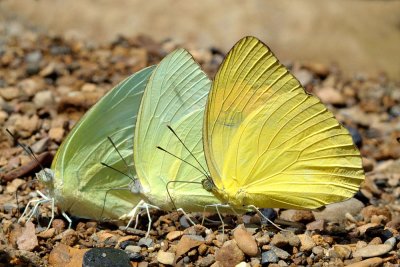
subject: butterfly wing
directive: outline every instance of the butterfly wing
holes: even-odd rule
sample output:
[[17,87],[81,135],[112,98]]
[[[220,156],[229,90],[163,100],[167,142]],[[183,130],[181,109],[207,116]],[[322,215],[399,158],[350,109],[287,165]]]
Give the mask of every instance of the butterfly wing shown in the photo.
[[[56,197],[63,210],[68,212],[75,216],[86,218],[99,219],[104,205],[104,211],[102,218],[116,219],[129,212],[140,199],[137,195],[133,195],[129,190],[111,190],[109,189],[126,188],[131,181],[129,177],[102,165],[103,162],[122,172],[135,176],[135,170],[133,164],[133,141],[136,119],[145,86],[155,66],[145,69],[129,77],[109,92],[87,112],[72,130],[60,147],[53,162],[52,167],[55,173],[55,191]],[[129,166],[127,167],[107,137],[110,137]]]
[[354,145],[348,132],[334,117],[316,97],[307,94],[299,83],[277,59],[267,47],[254,37],[246,37],[237,43],[229,53],[218,71],[210,92],[205,116],[204,135],[206,159],[212,176],[220,195],[234,206],[251,205],[262,207],[297,208],[315,208],[352,197],[357,190],[364,177],[360,155]]
[[[166,190],[167,186],[175,205],[188,211],[201,210],[204,205],[218,203],[217,199],[211,194],[202,188],[201,181],[206,178],[200,169],[205,166],[201,132],[204,108],[206,99],[210,86],[210,81],[187,51],[183,49],[178,49],[167,56],[162,60],[153,73],[147,85],[142,101],[137,122],[134,144],[134,159],[137,172],[149,202],[166,210],[170,210],[174,208]],[[182,144],[167,127],[168,125],[176,132],[188,149],[187,151]],[[157,148],[158,145],[172,154],[170,154]],[[191,156],[188,150],[192,152]]]

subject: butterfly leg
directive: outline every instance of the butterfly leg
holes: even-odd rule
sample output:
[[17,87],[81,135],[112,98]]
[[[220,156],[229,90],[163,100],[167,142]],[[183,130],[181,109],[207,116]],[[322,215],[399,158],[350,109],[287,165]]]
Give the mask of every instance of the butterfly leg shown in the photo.
[[[159,207],[146,203],[144,203],[141,208],[146,210],[146,213],[148,217],[149,222],[148,224],[148,228],[145,238],[147,238],[150,232],[151,227],[152,223],[152,220],[150,215],[149,208],[157,209],[161,209]],[[136,224],[135,226],[137,226],[138,218]]]
[[218,208],[218,205],[215,205],[216,210],[220,220],[222,224],[222,233],[225,234],[224,227],[225,226],[221,215]]
[[202,226],[204,224],[205,216],[206,208],[210,205],[205,205],[203,210],[203,214],[201,224]]
[[149,222],[148,227],[148,231],[146,235],[146,238],[150,232],[151,227],[152,223],[152,220],[150,215],[149,208],[156,209],[160,210],[160,208],[154,205],[152,205],[148,203],[144,203],[144,207],[146,210],[146,211],[148,218]]
[[27,222],[30,221],[33,216],[33,215],[37,214],[39,205],[46,203],[50,200],[47,199],[42,199],[38,201],[35,205],[33,209],[29,212],[27,216],[29,215],[28,220],[27,218]]
[[288,231],[286,230],[285,230],[280,227],[273,222],[265,216],[260,211],[257,207],[253,205],[249,205],[248,207],[255,210],[258,214],[272,225],[276,227],[278,229],[282,231]]
[[70,217],[63,211],[62,214],[63,216],[69,223],[68,229],[70,229],[72,225],[72,221]]
[[33,215],[35,215],[37,213],[39,205],[43,204],[50,201],[49,197],[44,194],[38,190],[36,192],[40,195],[41,199],[38,201],[37,202],[34,207],[28,214],[27,216],[29,216],[27,220],[28,221],[30,221]]
[[182,212],[187,220],[191,223],[192,223],[193,226],[197,225],[192,221],[194,220],[191,220],[189,216],[187,214],[182,208],[179,208],[176,210]]
[[132,210],[128,215],[129,217],[130,215],[130,219],[125,229],[126,230],[132,222],[134,217],[135,217],[136,214],[138,209],[140,208],[143,203],[145,203],[142,199]]
[[135,220],[135,224],[134,229],[138,229],[137,228],[138,225],[140,212],[137,212]]
[[225,225],[222,218],[221,214],[218,207],[232,208],[229,206],[231,205],[221,204],[212,204],[210,205],[205,205],[203,211],[202,225],[203,225],[205,217],[205,214],[204,214],[207,207],[215,207],[216,210],[222,225],[222,232],[225,233],[224,229]]
[[125,228],[125,230],[128,229],[129,225],[132,223],[133,219],[134,218],[136,217],[135,229],[136,228],[138,223],[139,214],[140,210],[138,213],[139,208],[141,210],[146,209],[148,216],[150,216],[150,212],[148,212],[148,208],[159,209],[157,210],[161,209],[158,207],[145,202],[143,201],[145,200],[140,200],[138,204],[133,208],[131,212],[129,212],[128,216],[130,217],[129,221]]
[[148,225],[148,230],[147,230],[145,238],[147,238],[149,235],[152,223],[152,221],[149,211],[149,205],[146,204],[145,206],[147,215],[148,217],[149,222]]
[[54,198],[52,198],[48,200],[51,202],[51,218],[48,225],[46,229],[47,230],[49,229],[54,219],[55,203],[55,202]]
[[21,219],[25,217],[23,216],[28,216],[30,214],[32,210],[27,214],[29,207],[32,204],[40,201],[43,199],[36,199],[34,200],[30,200],[27,204],[24,210],[24,211],[20,217],[17,222],[20,223]]

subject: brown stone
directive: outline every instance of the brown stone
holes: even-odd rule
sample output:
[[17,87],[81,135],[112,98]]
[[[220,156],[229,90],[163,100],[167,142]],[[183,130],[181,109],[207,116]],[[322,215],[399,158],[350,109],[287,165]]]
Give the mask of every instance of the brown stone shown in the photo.
[[49,264],[54,267],[69,267],[82,266],[82,262],[84,253],[90,249],[79,249],[70,247],[64,244],[59,244],[53,248],[49,255]]
[[35,225],[31,222],[27,222],[22,230],[21,234],[17,239],[17,241],[18,249],[23,250],[31,251],[39,245],[37,237],[35,231]]
[[239,248],[247,255],[251,257],[257,256],[258,252],[258,247],[254,237],[243,228],[241,227],[237,227],[239,228],[235,229],[233,235],[236,242]]
[[244,254],[240,248],[239,248],[234,240],[230,240],[225,242],[221,249],[220,249],[216,252],[215,259],[224,267],[230,267],[234,266],[244,260]]
[[199,246],[205,242],[204,240],[200,240],[203,238],[201,236],[185,235],[180,239],[180,240],[177,245],[176,250],[176,257],[178,258],[182,255],[186,253],[190,250],[194,248]]

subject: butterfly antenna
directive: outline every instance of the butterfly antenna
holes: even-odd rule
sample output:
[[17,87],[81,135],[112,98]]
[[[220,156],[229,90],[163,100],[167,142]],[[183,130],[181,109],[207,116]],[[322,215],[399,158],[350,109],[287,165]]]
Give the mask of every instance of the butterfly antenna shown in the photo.
[[201,169],[189,162],[177,156],[163,148],[159,146],[157,146],[157,149],[159,149],[164,152],[188,164],[197,170],[205,176],[208,177],[207,173],[205,172],[203,168]]
[[[12,134],[10,130],[6,128],[6,132],[10,135],[15,143],[19,146],[38,164],[42,171],[43,170],[45,169],[38,159],[33,151],[30,146],[22,144],[23,143],[19,142],[17,137],[13,134]],[[17,206],[17,214],[19,218],[20,216],[19,207],[18,192],[18,188],[15,193],[16,202]],[[28,182],[28,186],[30,186],[30,184],[38,180],[35,178]]]
[[14,142],[22,148],[30,157],[36,161],[42,170],[44,169],[44,168],[40,162],[35,155],[35,154],[29,145],[25,145],[19,142],[17,137],[9,131],[10,130],[6,128],[7,133],[13,138]]
[[[115,149],[122,160],[127,168],[129,173],[132,174],[132,172],[131,165],[130,167],[124,158],[115,144],[111,138],[111,137],[107,136],[109,137],[107,137],[111,144],[113,145],[114,149]],[[133,181],[134,179],[134,178],[130,176],[129,176]]]
[[135,180],[135,179],[126,173],[123,172],[103,162],[99,162],[104,166],[107,167],[123,175],[128,177],[129,178],[133,181]]
[[[203,171],[203,175],[204,173],[206,177],[209,177],[208,173],[205,169],[200,163],[198,160],[193,154],[190,150],[185,144],[183,141],[172,128],[170,125],[167,125],[168,128],[174,135],[184,147],[188,152],[194,159],[198,164]],[[198,169],[197,167],[196,169]]]

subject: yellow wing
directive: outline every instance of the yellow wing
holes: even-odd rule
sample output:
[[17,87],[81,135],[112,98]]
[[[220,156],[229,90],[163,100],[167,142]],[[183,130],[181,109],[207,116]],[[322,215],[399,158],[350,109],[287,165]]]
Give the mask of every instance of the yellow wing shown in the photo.
[[316,97],[308,95],[298,82],[276,58],[267,46],[254,37],[247,37],[239,41],[229,53],[217,73],[208,99],[204,124],[204,146],[207,163],[216,187],[216,194],[224,201],[234,206],[255,205],[259,207],[300,208],[315,208],[352,197],[364,178],[360,155],[347,131],[334,117]]

